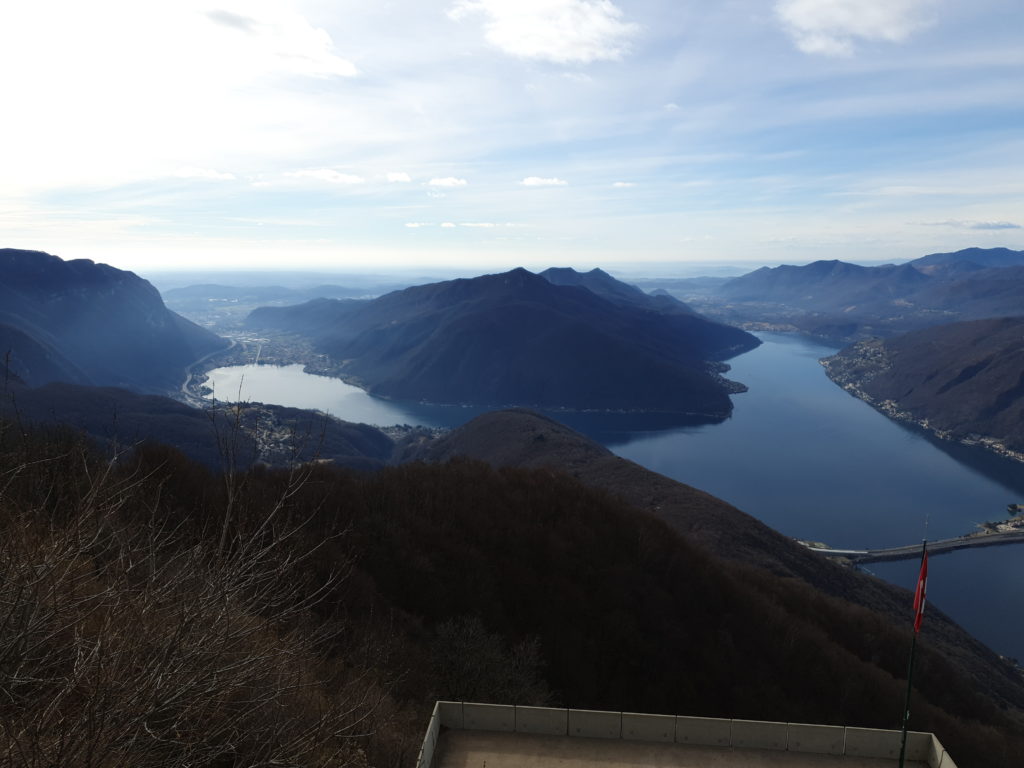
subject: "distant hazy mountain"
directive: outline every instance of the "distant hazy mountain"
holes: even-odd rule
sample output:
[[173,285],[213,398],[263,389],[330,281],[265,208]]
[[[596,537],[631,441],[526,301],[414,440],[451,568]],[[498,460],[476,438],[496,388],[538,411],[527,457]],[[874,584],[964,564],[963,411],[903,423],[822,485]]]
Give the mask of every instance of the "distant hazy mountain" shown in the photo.
[[292,288],[281,286],[237,286],[214,284],[198,284],[170,289],[162,292],[163,299],[167,306],[181,312],[194,312],[208,310],[211,304],[239,304],[248,306],[297,304],[319,298],[358,298],[368,295],[365,289],[326,284],[307,288]]
[[659,313],[624,302],[610,301],[580,285],[556,285],[521,268],[511,272],[413,287],[366,302],[320,300],[289,308],[262,308],[250,314],[248,325],[305,334],[334,359],[346,361],[343,372],[375,394],[394,398],[456,404],[525,405],[552,408],[638,410],[725,416],[732,410],[728,395],[739,388],[719,376],[722,360],[758,345],[756,338],[740,330],[684,313]]
[[719,292],[721,296],[733,300],[798,304],[801,308],[814,310],[831,309],[841,310],[867,302],[873,304],[901,297],[913,292],[928,281],[928,277],[909,264],[868,267],[833,260],[815,262],[802,266],[765,267],[743,276],[731,280],[722,286]]
[[838,261],[819,261],[803,266],[765,267],[712,288],[698,305],[703,313],[727,322],[800,331],[834,341],[848,342],[875,336],[888,336],[948,322],[1024,314],[1024,251],[973,248],[953,253],[933,254],[905,264],[865,267]]
[[979,267],[997,267],[1024,266],[1024,251],[1016,251],[1005,248],[980,248],[974,247],[954,252],[930,254],[909,262],[916,268],[926,273],[939,266],[944,267],[967,264]]
[[225,341],[168,310],[154,287],[134,274],[88,260],[65,261],[43,252],[0,248],[0,340],[4,345],[0,355],[9,355],[10,369],[31,386],[57,381],[124,387],[145,392],[164,392],[176,388],[183,378],[185,367],[200,357],[227,345]]
[[1005,448],[1024,453],[1024,318],[998,318],[949,324],[913,332],[883,341],[864,341],[847,348],[825,362],[830,377],[853,393],[879,406],[892,415],[903,416],[956,439],[980,436],[998,440]]

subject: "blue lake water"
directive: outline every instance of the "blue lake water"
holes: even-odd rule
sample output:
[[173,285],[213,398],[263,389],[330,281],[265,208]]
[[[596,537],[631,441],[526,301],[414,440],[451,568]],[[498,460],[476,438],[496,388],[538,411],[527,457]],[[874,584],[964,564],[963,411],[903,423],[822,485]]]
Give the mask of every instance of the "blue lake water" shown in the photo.
[[[762,346],[731,361],[729,377],[747,384],[751,391],[733,397],[735,408],[732,417],[718,424],[666,424],[664,420],[626,415],[559,413],[548,414],[601,441],[617,454],[727,500],[785,534],[844,547],[882,547],[917,542],[925,535],[934,539],[966,533],[983,520],[1003,519],[1008,502],[1024,502],[1024,466],[977,450],[935,440],[918,430],[893,422],[830,382],[817,361],[835,349],[795,336],[762,333]],[[1024,660],[1024,544],[953,552],[934,559],[930,568],[929,604],[940,607],[998,652]],[[210,376],[218,400],[242,399],[324,410],[346,420],[384,425],[398,423],[456,427],[484,409],[437,407],[382,401],[335,379],[307,375],[298,367],[249,366],[217,369]],[[916,578],[916,562],[871,564],[872,573],[911,588]]]

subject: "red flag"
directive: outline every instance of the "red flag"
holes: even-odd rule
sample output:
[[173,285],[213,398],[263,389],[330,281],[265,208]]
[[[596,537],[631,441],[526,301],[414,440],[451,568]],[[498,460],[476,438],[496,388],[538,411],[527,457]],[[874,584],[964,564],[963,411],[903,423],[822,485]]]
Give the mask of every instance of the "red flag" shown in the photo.
[[915,614],[914,625],[915,634],[919,632],[922,621],[925,608],[926,598],[926,588],[928,565],[928,555],[925,549],[922,556],[921,567],[914,598],[914,610]]

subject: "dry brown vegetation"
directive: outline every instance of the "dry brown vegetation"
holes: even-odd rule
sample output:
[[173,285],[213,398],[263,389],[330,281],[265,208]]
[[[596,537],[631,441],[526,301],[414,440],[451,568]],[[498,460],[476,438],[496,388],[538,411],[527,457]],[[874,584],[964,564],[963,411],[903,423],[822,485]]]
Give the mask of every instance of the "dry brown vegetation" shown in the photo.
[[[10,424],[0,427],[0,766],[61,766],[411,766],[433,699],[448,698],[889,727],[899,724],[909,627],[758,568],[728,563],[687,542],[662,522],[551,470],[497,469],[475,461],[405,465],[366,475],[322,465],[215,474],[170,449],[149,444],[109,461],[68,433],[32,434]],[[1020,711],[1000,708],[943,656],[929,649],[924,635],[912,727],[936,731],[964,768],[1009,768],[1024,748]]]
[[329,654],[334,627],[311,620],[310,610],[331,582],[310,589],[301,576],[302,556],[291,544],[295,532],[280,528],[272,518],[285,499],[281,497],[261,526],[245,531],[223,519],[230,534],[220,549],[216,537],[167,519],[161,504],[166,479],[98,460],[79,440],[66,434],[45,440],[14,435],[9,427],[4,437],[0,501],[0,763],[22,766],[209,766],[274,765],[335,766],[365,763],[356,735],[364,731],[379,693],[363,673]]

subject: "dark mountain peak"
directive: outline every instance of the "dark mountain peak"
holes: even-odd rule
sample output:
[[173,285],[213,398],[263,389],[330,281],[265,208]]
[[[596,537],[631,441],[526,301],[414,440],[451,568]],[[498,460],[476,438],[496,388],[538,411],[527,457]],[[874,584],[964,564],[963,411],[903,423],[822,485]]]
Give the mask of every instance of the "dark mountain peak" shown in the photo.
[[661,313],[676,314],[696,314],[688,306],[666,294],[660,298],[650,296],[637,287],[619,280],[599,268],[595,268],[583,274],[572,268],[550,268],[540,273],[540,277],[557,286],[572,286],[585,288],[594,294],[613,303],[651,310]]
[[510,277],[514,276],[522,278],[532,278],[536,275],[523,267],[516,267],[504,273],[495,273],[499,276],[506,276]]
[[586,272],[581,272],[571,267],[551,267],[539,273],[540,276],[555,285],[584,285],[588,283],[616,284],[622,286],[633,287],[618,280],[599,268],[594,268]]
[[471,278],[464,278],[412,287],[393,292],[385,297],[402,303],[408,299],[428,300],[434,303],[455,303],[487,297],[514,295],[523,296],[545,291],[550,285],[545,279],[521,267],[506,272],[489,274]]
[[[732,409],[727,395],[737,386],[722,379],[708,362],[725,359],[757,346],[757,339],[742,331],[678,311],[658,311],[654,299],[635,288],[607,278],[635,300],[617,298],[586,285],[559,285],[521,268],[507,272],[406,288],[357,305],[308,304],[284,308],[264,307],[250,314],[247,325],[306,334],[324,352],[345,363],[345,372],[374,394],[394,398],[452,404],[459,403],[704,414],[719,419]],[[570,276],[595,280],[573,271]]]
[[835,259],[830,260],[819,260],[808,264],[803,267],[796,268],[810,273],[831,276],[857,273],[861,273],[870,268]]
[[558,280],[567,280],[578,281],[583,275],[572,267],[549,267],[538,274],[554,283]]
[[162,303],[158,291],[147,281],[133,273],[87,259],[64,260],[59,257],[40,251],[13,249],[0,249],[0,274],[4,275],[4,285],[26,295],[41,297],[97,289],[130,291],[145,301]]

